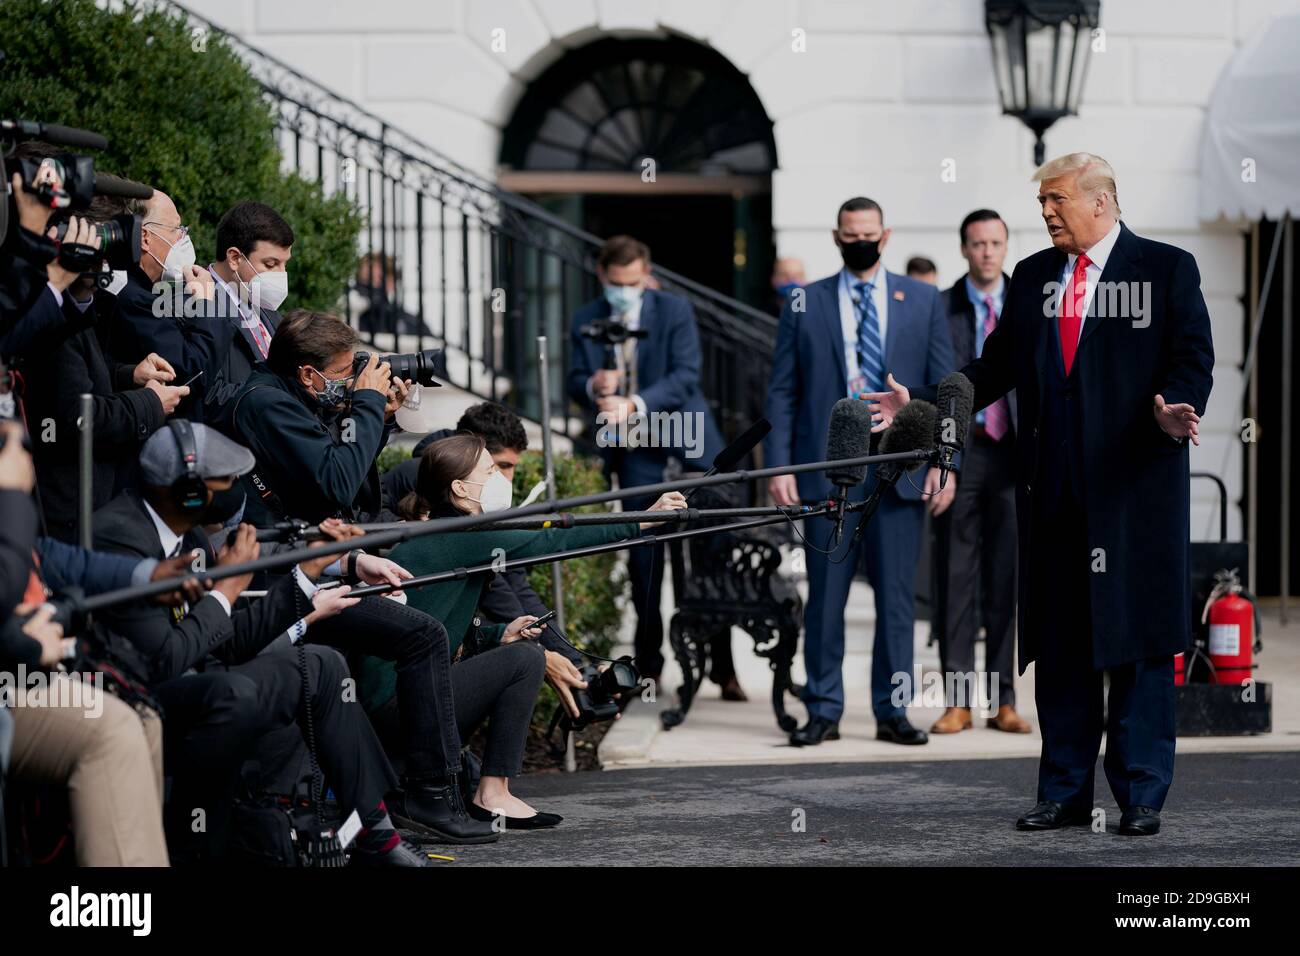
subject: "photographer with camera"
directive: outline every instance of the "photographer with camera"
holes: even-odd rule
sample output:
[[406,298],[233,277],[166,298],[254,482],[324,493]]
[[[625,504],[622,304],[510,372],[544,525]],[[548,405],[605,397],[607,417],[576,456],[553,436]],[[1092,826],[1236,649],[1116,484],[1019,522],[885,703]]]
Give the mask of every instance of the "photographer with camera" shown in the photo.
[[[551,653],[533,640],[542,630],[529,626],[538,618],[525,614],[506,624],[480,626],[473,613],[483,598],[490,572],[421,587],[410,594],[410,605],[444,621],[454,655],[463,642],[471,652],[451,668],[458,732],[466,739],[486,718],[488,735],[479,786],[469,806],[475,819],[490,821],[496,812],[504,815],[506,829],[536,829],[558,825],[560,816],[537,811],[509,791],[509,780],[520,773],[530,717]],[[483,514],[511,507],[511,485],[489,453],[482,437],[456,434],[430,445],[421,456],[416,487],[399,505],[399,514],[410,520]],[[391,555],[417,575],[489,563],[502,556],[507,560],[637,537],[640,529],[633,523],[533,531],[483,530],[428,535],[400,544]],[[362,697],[373,709],[393,694],[390,667],[368,658],[358,671]],[[570,664],[574,678],[552,683],[570,716],[579,716],[572,689],[588,686]],[[682,494],[673,492],[661,496],[648,510],[677,510],[686,506]]]
[[[81,415],[80,394],[93,394],[93,507],[99,508],[128,483],[141,444],[175,412],[190,388],[175,384],[175,369],[154,351],[135,363],[118,362],[104,347],[105,327],[116,314],[115,298],[96,282],[100,272],[71,273],[56,262],[50,264],[50,287],[37,306],[61,312],[59,335],[41,334],[41,345],[29,349],[21,363],[26,387],[24,401],[26,419],[39,429],[34,454],[46,533],[61,540],[76,541],[78,508],[78,421]],[[89,230],[110,220],[122,203],[96,196],[83,229]],[[54,304],[55,296],[61,296],[62,306]]]
[[[337,316],[296,309],[285,316],[273,338],[265,368],[254,372],[229,410],[226,430],[252,450],[257,464],[247,477],[249,519],[262,527],[291,517],[314,523],[333,516],[353,520],[379,513],[380,491],[376,461],[389,431],[388,421],[407,395],[410,382],[391,378],[388,363],[356,353],[357,333]],[[468,816],[458,786],[461,740],[456,731],[446,633],[438,620],[387,598],[370,597],[313,630],[307,639],[351,653],[366,653],[395,663],[397,697],[406,752],[404,791],[392,804],[399,822],[433,839],[458,843],[492,842],[498,834]],[[392,561],[354,551],[342,564],[348,579],[398,585],[411,574]]]
[[[616,475],[622,489],[660,482],[671,457],[680,460],[685,469],[704,470],[724,444],[700,387],[700,347],[693,306],[683,298],[651,288],[650,249],[630,236],[612,236],[602,245],[596,262],[603,296],[581,307],[572,318],[568,389],[571,399],[596,413],[597,444],[602,447],[607,476]],[[662,547],[635,549],[628,557],[634,604],[638,615],[635,643],[637,665],[644,675],[658,681],[664,662],[660,596],[665,558]],[[744,699],[731,667],[719,668],[716,661],[712,676],[732,699]],[[697,447],[671,446],[656,440],[666,434],[683,440],[692,435],[698,438]],[[627,510],[644,510],[651,499],[639,497],[625,500]],[[654,427],[667,414],[681,418],[676,429]]]
[[70,573],[76,561],[97,566],[99,572],[80,584],[110,587],[132,581],[138,567],[155,570],[160,567],[58,546],[51,550],[36,538],[36,515],[29,497],[36,477],[19,423],[0,423],[0,552],[4,586],[2,610],[6,622],[0,628],[0,671],[22,675],[9,693],[0,693],[0,706],[5,706],[14,726],[9,774],[16,780],[67,787],[79,866],[167,866],[167,856],[162,827],[158,720],[144,721],[128,704],[76,675],[55,670],[66,657],[64,631],[51,604],[44,604],[46,587],[32,560],[40,550],[47,559],[61,551],[70,560],[64,571]]

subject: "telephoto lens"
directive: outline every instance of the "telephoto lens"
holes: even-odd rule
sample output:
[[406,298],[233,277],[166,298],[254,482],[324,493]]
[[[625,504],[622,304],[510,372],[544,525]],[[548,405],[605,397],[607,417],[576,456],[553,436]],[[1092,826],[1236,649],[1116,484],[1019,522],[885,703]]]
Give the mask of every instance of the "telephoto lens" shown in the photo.
[[[99,256],[111,269],[126,270],[140,259],[141,220],[139,216],[125,213],[95,225],[95,231],[100,238]],[[62,243],[69,228],[67,218],[55,224],[55,241]]]
[[[379,355],[379,363],[389,363],[392,377],[412,381],[427,387],[440,387],[434,377],[438,372],[442,350],[438,349],[427,349],[420,352]],[[370,353],[363,351],[355,352],[353,374],[359,373],[369,361]]]

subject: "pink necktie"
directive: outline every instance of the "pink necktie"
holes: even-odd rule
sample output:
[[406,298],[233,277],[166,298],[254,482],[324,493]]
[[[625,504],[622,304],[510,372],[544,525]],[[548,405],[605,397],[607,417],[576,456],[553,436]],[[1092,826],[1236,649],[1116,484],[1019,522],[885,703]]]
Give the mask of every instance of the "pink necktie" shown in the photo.
[[[994,441],[999,441],[1007,433],[1009,426],[1009,407],[1005,398],[1000,398],[995,402],[986,408],[984,414],[984,427],[986,435]],[[997,326],[997,318],[992,297],[986,295],[983,300],[986,307],[986,315],[983,328],[985,342]]]

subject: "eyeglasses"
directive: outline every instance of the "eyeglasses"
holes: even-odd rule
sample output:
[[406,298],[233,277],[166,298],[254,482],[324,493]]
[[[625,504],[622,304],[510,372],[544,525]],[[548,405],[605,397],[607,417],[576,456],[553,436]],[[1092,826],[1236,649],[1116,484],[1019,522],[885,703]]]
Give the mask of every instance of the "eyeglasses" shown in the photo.
[[188,227],[182,224],[176,225],[171,225],[157,221],[146,221],[141,225],[144,227],[155,225],[161,226],[165,229],[175,231],[179,231],[180,235],[175,242],[181,242],[188,234]]

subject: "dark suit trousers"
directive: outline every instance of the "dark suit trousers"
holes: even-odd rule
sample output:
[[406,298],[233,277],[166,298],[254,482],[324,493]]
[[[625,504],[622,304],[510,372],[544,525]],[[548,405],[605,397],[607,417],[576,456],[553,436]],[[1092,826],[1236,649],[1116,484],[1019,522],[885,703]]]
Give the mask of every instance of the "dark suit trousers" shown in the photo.
[[[964,450],[953,503],[936,521],[936,563],[946,579],[940,589],[936,615],[942,615],[940,654],[949,706],[973,707],[979,703],[964,695],[978,693],[979,684],[965,676],[975,672],[975,644],[979,621],[976,597],[980,593],[986,633],[983,688],[993,706],[1015,706],[1014,675],[1017,527],[1015,496],[1015,445],[1009,436],[999,443],[973,433]],[[953,699],[950,691],[957,690],[965,699]]]
[[[209,667],[205,672],[165,681],[153,690],[164,709],[165,765],[174,782],[165,813],[170,842],[181,861],[202,853],[215,858],[225,855],[230,809],[240,766],[263,734],[297,723],[306,735],[297,652],[276,647],[240,665]],[[349,674],[341,656],[327,649],[307,646],[306,655],[319,763],[345,814],[355,808],[362,817],[372,812],[397,780],[358,702],[344,702],[343,681]],[[196,810],[202,810],[204,827],[195,834]]]
[[[1043,740],[1039,772],[1038,800],[1092,809],[1095,767],[1104,727],[1108,746],[1103,768],[1121,811],[1133,805],[1161,809],[1172,781],[1175,746],[1175,699],[1172,656],[1135,661],[1103,671],[1094,667],[1089,591],[1090,560],[1082,508],[1070,501],[1042,519],[1051,555],[1035,571],[1030,586],[1043,589],[1043,622],[1028,625],[1042,627],[1035,677],[1038,715]],[[1109,700],[1105,701],[1105,674],[1109,675]]]
[[[665,660],[662,651],[664,628],[660,606],[663,579],[667,557],[664,545],[634,547],[628,551],[628,563],[634,606],[638,614],[634,643],[636,665],[642,674],[657,675],[662,672]],[[735,675],[730,628],[709,639],[710,679],[721,685]],[[630,511],[645,511],[657,500],[657,496],[631,498],[625,501],[624,508]]]
[[[874,592],[876,616],[871,675],[873,713],[878,721],[905,714],[905,706],[897,706],[892,699],[896,686],[895,675],[905,675],[910,689],[913,678],[915,598],[914,581],[924,515],[922,502],[904,501],[887,491],[860,544],[865,553],[868,577]],[[833,524],[823,517],[804,520],[805,551],[809,582],[809,597],[805,613],[804,659],[807,676],[803,698],[810,715],[838,721],[845,703],[842,668],[845,647],[844,610],[859,555],[843,556],[844,544],[834,556],[838,564],[815,549],[827,549]],[[844,532],[846,543],[858,526],[858,513],[846,517]]]
[[457,728],[451,676],[451,661],[446,631],[438,619],[384,597],[368,597],[341,613],[311,626],[304,640],[331,646],[350,654],[364,654],[395,662],[397,703],[406,745],[407,773],[418,777],[442,776],[459,772],[461,743]]

